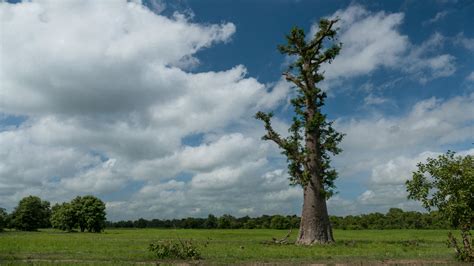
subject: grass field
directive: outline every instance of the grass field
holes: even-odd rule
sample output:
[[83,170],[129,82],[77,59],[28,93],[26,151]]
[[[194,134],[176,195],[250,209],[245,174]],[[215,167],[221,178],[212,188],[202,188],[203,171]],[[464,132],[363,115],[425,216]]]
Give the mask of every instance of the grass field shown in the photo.
[[[46,264],[53,262],[62,264],[103,265],[129,264],[136,263],[144,264],[157,262],[147,248],[149,243],[155,240],[168,239],[192,239],[202,245],[200,249],[204,258],[203,263],[214,264],[241,263],[245,264],[260,263],[281,263],[285,264],[304,263],[318,263],[377,264],[382,262],[391,263],[435,263],[454,264],[453,250],[446,247],[447,231],[443,230],[370,230],[352,231],[334,230],[336,244],[324,246],[301,247],[293,245],[264,245],[262,241],[283,237],[288,232],[279,230],[208,230],[180,229],[176,230],[164,229],[113,229],[100,234],[86,233],[68,233],[52,230],[41,230],[37,232],[25,232],[7,231],[0,234],[0,264],[19,264],[23,263]],[[295,239],[297,233],[293,231],[291,239]]]

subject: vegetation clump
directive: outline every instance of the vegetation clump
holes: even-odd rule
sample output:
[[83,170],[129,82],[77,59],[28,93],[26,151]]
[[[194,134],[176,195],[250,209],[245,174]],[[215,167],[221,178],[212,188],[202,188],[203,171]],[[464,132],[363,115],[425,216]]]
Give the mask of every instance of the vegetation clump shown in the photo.
[[7,218],[8,216],[5,210],[5,209],[0,207],[0,232],[6,227],[7,223]]
[[9,215],[4,208],[0,208],[0,232],[5,228],[12,229],[12,228],[23,231],[35,231],[40,228],[54,228],[70,232],[77,228],[83,232],[86,231],[99,233],[106,227],[106,220],[105,203],[98,198],[90,195],[81,197],[81,196],[76,197],[70,202],[66,203],[56,204],[50,209],[50,202],[42,200],[39,197],[31,195],[20,200],[17,207]]
[[177,240],[165,240],[152,243],[149,245],[148,250],[152,252],[156,255],[158,259],[173,259],[188,260],[186,259],[197,260],[202,259],[201,253],[195,243],[190,240],[183,240],[179,239]]
[[474,160],[473,156],[455,156],[455,152],[449,151],[445,154],[441,155],[436,158],[428,158],[426,163],[419,163],[417,171],[413,173],[413,179],[406,181],[407,189],[409,193],[408,198],[422,201],[422,206],[428,209],[437,208],[442,216],[448,220],[453,226],[461,231],[462,244],[458,244],[457,240],[450,232],[449,236],[449,246],[455,248],[457,259],[463,261],[470,262],[474,261],[474,251],[472,245],[470,230],[474,224]]
[[51,217],[50,202],[41,200],[38,196],[29,196],[22,199],[14,210],[12,214],[12,224],[14,228],[19,230],[26,231],[35,231],[40,228],[46,228],[50,226],[50,215]]
[[[231,215],[225,215],[218,217],[211,214],[208,218],[196,218],[190,217],[179,219],[152,219],[148,220],[143,218],[136,220],[107,221],[106,227],[111,228],[169,228],[192,229],[274,229],[287,230],[291,228],[298,228],[300,223],[300,217],[293,215],[281,216],[283,215],[263,215],[259,217],[235,217]],[[357,230],[374,229],[378,230],[395,229],[449,229],[453,226],[437,211],[432,211],[428,213],[424,213],[413,211],[404,211],[398,208],[391,208],[386,214],[376,213],[343,216],[330,216],[331,225],[333,229],[352,230]]]
[[73,231],[74,228],[79,228],[81,232],[87,231],[91,232],[100,233],[105,227],[106,215],[105,208],[105,203],[96,197],[90,195],[81,197],[79,196],[75,198],[69,203],[57,204],[53,206],[51,218],[52,227],[62,230],[69,231]]

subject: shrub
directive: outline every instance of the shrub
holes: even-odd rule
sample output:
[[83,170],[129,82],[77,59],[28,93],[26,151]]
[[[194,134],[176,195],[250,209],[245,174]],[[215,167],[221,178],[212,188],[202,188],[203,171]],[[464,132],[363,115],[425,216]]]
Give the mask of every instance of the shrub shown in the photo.
[[160,259],[184,259],[182,260],[188,259],[197,260],[202,259],[200,252],[196,245],[190,240],[182,240],[178,239],[178,241],[174,240],[167,240],[155,242],[150,244],[148,249],[156,255]]

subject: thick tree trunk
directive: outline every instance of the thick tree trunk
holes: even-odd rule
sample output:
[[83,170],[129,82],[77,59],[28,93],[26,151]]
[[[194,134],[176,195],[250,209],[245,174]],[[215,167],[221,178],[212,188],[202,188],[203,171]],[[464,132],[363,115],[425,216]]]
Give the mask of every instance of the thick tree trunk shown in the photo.
[[[299,235],[296,243],[300,245],[325,244],[334,242],[333,236],[326,204],[326,197],[324,189],[322,171],[321,154],[319,142],[319,128],[312,130],[307,130],[305,134],[306,142],[306,148],[308,152],[308,160],[305,165],[305,171],[310,174],[310,179],[304,187],[304,200],[302,214],[301,218]],[[312,121],[316,113],[316,108],[309,99],[307,103],[308,108],[307,115],[308,121]]]
[[300,226],[298,238],[295,244],[301,245],[326,244],[334,242],[333,236],[327,209],[326,200],[324,196],[315,188],[313,184],[309,183],[304,189],[304,200]]

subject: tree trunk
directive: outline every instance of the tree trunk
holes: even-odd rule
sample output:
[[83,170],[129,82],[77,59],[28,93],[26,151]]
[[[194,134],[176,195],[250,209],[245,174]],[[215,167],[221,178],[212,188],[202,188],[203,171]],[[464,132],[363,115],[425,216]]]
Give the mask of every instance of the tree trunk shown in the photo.
[[[319,128],[315,129],[307,129],[305,133],[306,144],[306,148],[308,152],[308,160],[305,165],[305,171],[310,174],[310,179],[304,187],[304,198],[302,214],[301,218],[299,235],[296,243],[300,245],[325,244],[334,242],[333,236],[326,204],[326,197],[324,189],[322,171],[321,152],[318,147],[320,147],[319,142]],[[312,99],[307,99],[307,121],[312,121],[318,110],[314,105]]]
[[304,189],[304,200],[300,226],[298,238],[295,244],[301,245],[326,244],[334,242],[332,231],[328,214],[325,196],[317,190],[311,182],[306,185]]

